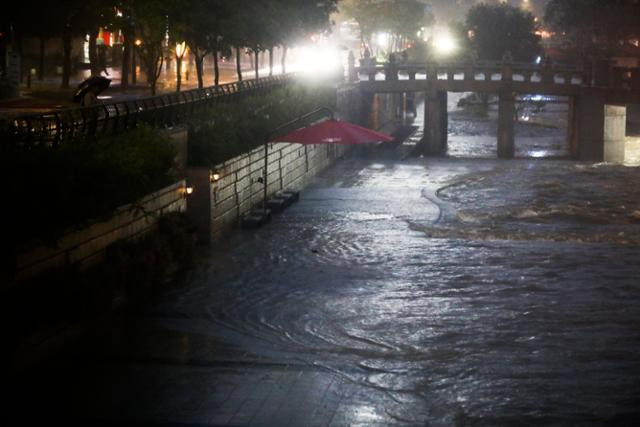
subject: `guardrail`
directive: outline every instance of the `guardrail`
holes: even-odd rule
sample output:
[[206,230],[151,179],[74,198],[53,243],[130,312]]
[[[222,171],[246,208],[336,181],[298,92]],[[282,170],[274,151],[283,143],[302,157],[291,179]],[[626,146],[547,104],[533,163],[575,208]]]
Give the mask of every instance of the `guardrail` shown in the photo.
[[293,73],[236,82],[222,85],[118,102],[106,103],[84,108],[72,108],[44,113],[32,114],[9,119],[2,122],[0,132],[3,144],[30,146],[46,145],[54,146],[67,142],[110,133],[117,133],[134,127],[140,123],[145,123],[157,127],[170,127],[184,122],[188,118],[221,102],[228,102],[244,95],[250,95],[280,87],[289,83],[297,76]]

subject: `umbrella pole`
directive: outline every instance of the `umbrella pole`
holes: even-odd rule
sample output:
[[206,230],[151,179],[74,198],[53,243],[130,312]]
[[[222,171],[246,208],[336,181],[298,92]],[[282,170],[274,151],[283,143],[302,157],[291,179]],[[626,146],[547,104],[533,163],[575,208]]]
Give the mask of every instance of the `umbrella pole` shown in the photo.
[[268,153],[268,144],[270,140],[270,136],[274,135],[280,130],[299,122],[321,111],[325,111],[330,113],[331,118],[335,117],[334,116],[334,111],[327,107],[322,107],[309,113],[299,117],[289,122],[282,125],[275,129],[271,132],[269,137],[266,138],[264,148],[264,165],[263,186],[264,184],[263,193],[263,212],[266,216],[267,200],[267,191],[268,185],[267,181]]
[[264,149],[264,161],[263,190],[263,212],[266,216],[267,200],[267,178],[268,172],[267,174],[268,162],[268,138],[265,142]]

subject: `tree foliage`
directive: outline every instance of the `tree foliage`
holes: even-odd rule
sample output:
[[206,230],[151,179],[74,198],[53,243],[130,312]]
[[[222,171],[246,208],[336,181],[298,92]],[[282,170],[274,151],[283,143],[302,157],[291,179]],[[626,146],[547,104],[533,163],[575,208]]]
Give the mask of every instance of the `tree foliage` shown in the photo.
[[414,40],[418,32],[421,28],[432,24],[433,18],[424,3],[416,0],[344,0],[340,7],[341,11],[358,22],[364,44],[371,45],[372,36],[378,32],[385,32],[390,34],[392,39],[399,40],[399,39]]
[[[280,45],[284,48],[314,32],[321,32],[329,29],[329,17],[337,8],[338,0],[245,0],[238,2],[219,0],[71,0],[56,3],[39,0],[25,0],[18,5],[11,3],[0,17],[0,31],[20,35],[37,36],[43,34],[63,40],[65,58],[63,84],[68,86],[71,69],[71,37],[97,34],[98,27],[108,27],[114,30],[121,29],[125,35],[125,49],[123,63],[123,83],[126,84],[128,49],[132,48],[132,38],[141,39],[141,44],[137,48],[149,84],[154,92],[163,59],[173,47],[166,41],[185,41],[196,58],[199,82],[202,86],[202,62],[205,56],[212,54],[216,61],[221,53],[228,54],[232,46],[239,52],[247,50],[257,54]],[[0,44],[7,45],[6,37],[1,37]]]
[[606,50],[610,49],[625,37],[638,34],[638,27],[640,20],[640,3],[633,0],[611,0],[607,1],[597,0],[551,0],[547,5],[544,19],[546,24],[555,31],[569,34],[574,40],[576,46],[580,50],[588,50],[593,51],[596,44]]
[[540,38],[535,33],[537,28],[533,15],[518,8],[503,4],[495,5],[481,4],[470,8],[466,20],[466,26],[469,36],[470,47],[477,55],[478,59],[500,61],[508,51],[514,60],[525,61],[532,61],[540,52]]

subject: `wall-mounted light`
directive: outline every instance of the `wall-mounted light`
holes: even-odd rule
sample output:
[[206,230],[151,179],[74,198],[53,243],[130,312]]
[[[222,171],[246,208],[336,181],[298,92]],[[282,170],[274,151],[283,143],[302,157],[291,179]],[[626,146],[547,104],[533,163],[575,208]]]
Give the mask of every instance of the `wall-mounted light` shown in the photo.
[[211,183],[214,183],[221,179],[221,175],[220,173],[216,171],[212,171],[210,175],[210,179]]
[[182,187],[182,193],[185,198],[188,197],[193,194],[195,189],[192,186]]
[[137,46],[141,46],[142,44],[142,40],[138,39],[136,39],[134,43],[136,47]]

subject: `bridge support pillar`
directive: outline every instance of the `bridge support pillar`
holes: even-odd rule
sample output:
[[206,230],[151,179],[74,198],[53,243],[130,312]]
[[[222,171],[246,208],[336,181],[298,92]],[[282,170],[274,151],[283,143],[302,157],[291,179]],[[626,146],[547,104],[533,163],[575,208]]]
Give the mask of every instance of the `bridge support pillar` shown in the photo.
[[447,111],[447,92],[438,91],[429,89],[426,94],[425,100],[424,135],[422,143],[423,148],[422,152],[427,155],[444,155],[447,150],[448,112]]
[[603,161],[604,155],[605,104],[604,94],[598,89],[584,88],[575,103],[575,115],[574,122],[577,145],[578,159],[585,161]]
[[515,147],[514,125],[515,113],[515,96],[511,93],[501,93],[499,97],[498,128],[498,157],[502,159],[510,159],[514,157]]
[[626,106],[621,106],[605,105],[604,110],[604,161],[619,164],[623,164],[625,159],[626,137]]

